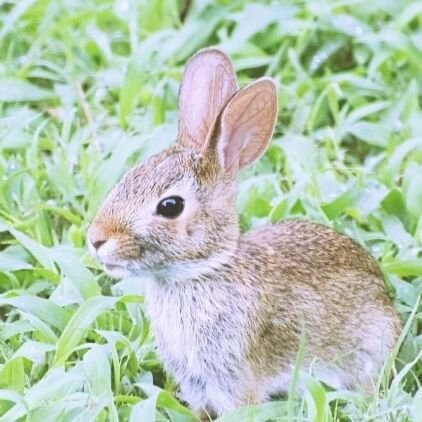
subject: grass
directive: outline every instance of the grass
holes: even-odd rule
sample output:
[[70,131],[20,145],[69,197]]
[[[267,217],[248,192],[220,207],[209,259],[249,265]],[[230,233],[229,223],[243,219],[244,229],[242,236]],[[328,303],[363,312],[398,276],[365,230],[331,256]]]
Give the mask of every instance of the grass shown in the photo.
[[420,303],[422,288],[422,4],[417,1],[361,0],[248,2],[244,0],[195,1],[188,9],[187,18],[182,21],[179,13],[189,2],[174,0],[8,0],[0,2],[0,416],[0,421],[191,421],[194,415],[175,398],[175,387],[162,371],[154,353],[154,340],[143,312],[141,280],[125,279],[113,284],[90,258],[85,247],[85,231],[102,198],[130,165],[170,144],[175,139],[177,90],[184,62],[195,50],[207,45],[218,45],[231,55],[242,85],[261,75],[271,76],[278,82],[280,103],[279,122],[271,147],[257,165],[242,174],[239,184],[239,210],[244,228],[293,216],[324,222],[357,240],[378,259],[405,328],[394,355],[387,361],[375,395],[367,399],[358,392],[330,391],[310,375],[300,371],[300,349],[294,382],[305,384],[305,394],[242,409],[220,419],[224,421],[422,421],[422,307]]

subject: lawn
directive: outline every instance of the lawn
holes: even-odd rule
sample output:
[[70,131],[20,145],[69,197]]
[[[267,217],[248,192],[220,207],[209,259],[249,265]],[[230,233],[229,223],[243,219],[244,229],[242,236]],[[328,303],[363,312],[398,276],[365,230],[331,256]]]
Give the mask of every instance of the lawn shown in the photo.
[[177,398],[177,387],[164,373],[155,354],[153,333],[143,312],[143,281],[132,277],[113,282],[86,252],[86,230],[104,196],[130,166],[174,142],[176,134],[178,86],[185,61],[199,48],[215,44],[230,55],[242,86],[261,75],[273,77],[279,89],[279,117],[274,138],[267,153],[257,164],[242,173],[238,187],[238,206],[243,229],[291,217],[315,220],[331,226],[362,244],[379,262],[404,328],[398,345],[386,363],[374,395],[366,398],[359,392],[333,391],[299,369],[304,348],[299,349],[293,384],[299,382],[306,386],[303,396],[292,393],[267,404],[240,409],[220,421],[422,421],[422,121],[422,3],[415,0],[261,1],[227,0],[115,0],[3,0],[0,9],[0,421],[194,421],[194,416]]

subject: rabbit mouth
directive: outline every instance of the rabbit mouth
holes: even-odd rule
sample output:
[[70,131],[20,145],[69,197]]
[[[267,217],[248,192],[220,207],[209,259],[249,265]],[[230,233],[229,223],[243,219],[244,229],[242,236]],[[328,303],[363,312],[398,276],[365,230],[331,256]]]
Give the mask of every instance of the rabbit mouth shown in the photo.
[[112,271],[118,269],[125,268],[121,265],[120,265],[104,263],[104,268],[108,271]]
[[125,265],[114,263],[102,262],[104,269],[108,275],[114,278],[122,278],[130,275],[130,273],[126,267]]

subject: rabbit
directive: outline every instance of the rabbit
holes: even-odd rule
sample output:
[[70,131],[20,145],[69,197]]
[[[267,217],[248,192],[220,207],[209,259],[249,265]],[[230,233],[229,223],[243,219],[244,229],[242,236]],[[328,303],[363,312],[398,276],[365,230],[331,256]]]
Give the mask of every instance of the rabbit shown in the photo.
[[179,93],[178,140],[171,147],[129,170],[107,196],[88,229],[88,245],[111,277],[138,276],[145,278],[146,312],[155,335],[158,355],[179,386],[181,398],[202,417],[216,417],[243,405],[261,403],[288,390],[300,339],[305,338],[304,368],[334,388],[371,390],[384,361],[391,351],[400,331],[399,317],[390,300],[379,268],[365,250],[349,238],[325,226],[308,221],[290,220],[257,228],[241,235],[235,203],[236,177],[239,171],[256,161],[264,152],[272,136],[277,118],[277,93],[275,83],[269,78],[260,78],[239,91],[231,61],[223,52],[215,48],[207,48],[193,55],[186,65]]

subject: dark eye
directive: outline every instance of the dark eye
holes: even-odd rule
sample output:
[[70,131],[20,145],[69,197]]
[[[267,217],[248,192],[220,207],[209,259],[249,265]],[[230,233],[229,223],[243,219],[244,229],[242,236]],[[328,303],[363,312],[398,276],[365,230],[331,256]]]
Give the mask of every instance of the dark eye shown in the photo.
[[174,218],[180,215],[184,208],[184,199],[178,196],[171,196],[160,201],[157,207],[157,214],[158,214],[167,218]]

